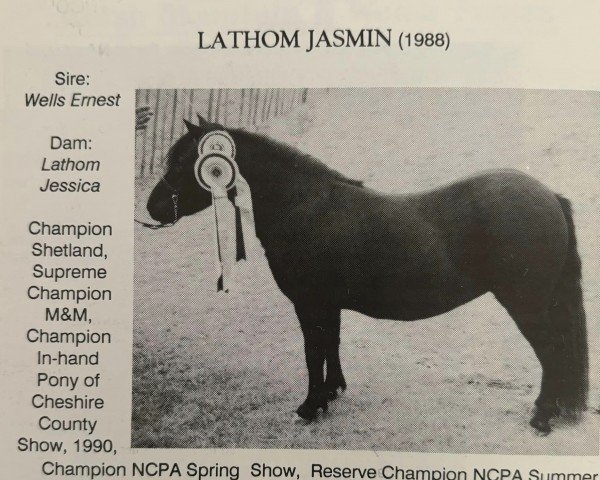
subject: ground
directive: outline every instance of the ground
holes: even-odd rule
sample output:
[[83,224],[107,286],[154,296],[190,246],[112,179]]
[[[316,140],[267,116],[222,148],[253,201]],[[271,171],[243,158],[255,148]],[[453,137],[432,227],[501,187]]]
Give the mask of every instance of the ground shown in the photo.
[[[488,168],[511,167],[527,172],[573,202],[579,247],[583,262],[583,282],[591,351],[591,408],[578,426],[559,426],[549,437],[538,437],[527,424],[542,372],[532,351],[508,315],[490,294],[439,317],[412,323],[375,320],[350,311],[343,311],[341,358],[349,389],[331,405],[329,412],[308,425],[293,423],[293,412],[305,397],[307,385],[302,336],[292,306],[275,285],[265,259],[261,255],[238,266],[238,290],[227,295],[216,293],[210,217],[202,214],[181,220],[175,227],[153,231],[136,226],[132,446],[137,447],[205,447],[373,449],[380,450],[524,454],[598,454],[600,325],[599,201],[600,197],[600,94],[587,92],[446,89],[341,90],[313,93],[309,103],[270,125],[265,132],[311,153],[350,177],[363,179],[369,187],[394,193],[427,189]],[[138,180],[136,214],[142,217],[151,182]]]

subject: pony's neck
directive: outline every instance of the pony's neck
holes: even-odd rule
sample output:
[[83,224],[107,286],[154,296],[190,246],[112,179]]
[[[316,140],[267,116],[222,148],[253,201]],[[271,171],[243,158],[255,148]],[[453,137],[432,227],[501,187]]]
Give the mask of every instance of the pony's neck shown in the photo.
[[327,188],[334,180],[323,176],[316,176],[290,165],[284,166],[282,162],[295,160],[279,157],[286,157],[273,146],[258,145],[251,141],[236,141],[238,152],[244,152],[238,163],[240,173],[249,184],[253,206],[256,234],[263,246],[267,251],[273,237],[273,233],[281,229],[282,222],[289,221],[289,213],[294,212],[298,222],[306,222],[307,218],[301,218],[303,209],[298,208],[303,201],[309,203]]

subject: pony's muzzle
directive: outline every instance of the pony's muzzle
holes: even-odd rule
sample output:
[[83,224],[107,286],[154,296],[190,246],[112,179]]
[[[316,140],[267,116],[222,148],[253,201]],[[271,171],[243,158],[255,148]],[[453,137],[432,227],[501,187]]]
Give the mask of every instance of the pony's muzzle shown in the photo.
[[166,198],[157,200],[151,198],[148,202],[147,210],[152,219],[162,224],[169,224],[174,223],[178,220],[177,203],[170,195]]

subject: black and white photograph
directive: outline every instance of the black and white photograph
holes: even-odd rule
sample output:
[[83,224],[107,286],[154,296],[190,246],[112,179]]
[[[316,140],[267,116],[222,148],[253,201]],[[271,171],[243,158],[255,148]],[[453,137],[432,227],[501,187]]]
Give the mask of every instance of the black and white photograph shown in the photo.
[[238,448],[370,450],[488,454],[598,455],[600,419],[599,342],[600,93],[587,91],[455,88],[222,88],[218,89],[140,89],[136,91],[135,146],[135,208],[131,447],[138,448]]

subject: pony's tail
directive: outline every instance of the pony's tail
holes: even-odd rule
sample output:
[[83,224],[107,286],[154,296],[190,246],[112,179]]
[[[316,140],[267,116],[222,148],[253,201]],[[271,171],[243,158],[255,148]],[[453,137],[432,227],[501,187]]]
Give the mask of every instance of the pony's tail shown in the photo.
[[557,392],[557,404],[561,416],[570,421],[578,421],[587,407],[587,402],[589,383],[588,377],[589,365],[586,320],[583,304],[581,281],[581,261],[577,251],[576,239],[571,204],[569,200],[561,196],[557,195],[567,223],[569,236],[568,254],[560,277],[555,288],[553,299],[549,311],[550,323],[555,330],[554,338],[557,344],[553,345],[559,367],[559,377],[556,384]]

